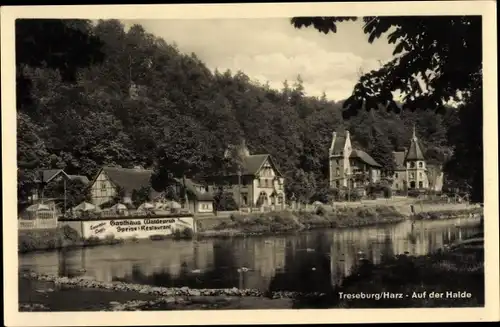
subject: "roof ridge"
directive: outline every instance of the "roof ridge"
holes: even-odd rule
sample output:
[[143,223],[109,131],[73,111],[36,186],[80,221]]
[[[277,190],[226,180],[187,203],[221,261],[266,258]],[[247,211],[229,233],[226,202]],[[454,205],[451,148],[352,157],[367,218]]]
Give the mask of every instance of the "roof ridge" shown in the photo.
[[143,169],[131,168],[117,167],[109,166],[105,166],[101,168],[108,171],[108,169],[115,170],[129,171],[142,172],[153,172],[153,169],[149,169],[141,168]]

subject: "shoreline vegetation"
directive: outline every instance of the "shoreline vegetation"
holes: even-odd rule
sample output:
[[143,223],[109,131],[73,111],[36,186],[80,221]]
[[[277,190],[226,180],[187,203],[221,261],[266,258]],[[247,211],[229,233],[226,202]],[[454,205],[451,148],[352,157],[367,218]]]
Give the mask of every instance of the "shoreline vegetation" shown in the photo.
[[454,210],[429,211],[420,212],[410,216],[410,219],[415,220],[443,220],[459,218],[467,218],[472,217],[479,216],[483,214],[483,208],[479,207],[471,207],[473,208]]
[[[59,297],[71,292],[81,292],[92,290],[109,297],[109,292],[118,292],[128,295],[120,298],[123,302],[111,301],[99,304],[101,311],[165,310],[172,309],[188,309],[194,305],[199,305],[197,309],[231,308],[231,303],[241,303],[233,308],[242,308],[242,298],[248,298],[246,308],[259,309],[280,307],[297,308],[358,308],[425,307],[478,307],[484,305],[484,251],[482,247],[469,247],[465,246],[454,250],[441,250],[425,256],[410,256],[405,254],[384,257],[381,264],[375,265],[362,257],[339,286],[332,286],[330,278],[326,279],[321,292],[305,292],[274,290],[239,289],[235,287],[219,289],[193,289],[186,287],[166,287],[118,282],[103,282],[85,277],[67,278],[29,272],[20,273],[20,287],[26,288],[28,292],[56,293]],[[21,311],[29,311],[60,310],[57,305],[41,297],[38,303],[19,303]],[[339,294],[379,294],[379,298],[348,298]],[[38,287],[33,283],[45,283],[41,290],[33,290]],[[394,297],[389,294],[402,294],[404,300]],[[431,296],[431,294],[442,294],[441,298]],[[58,298],[60,303],[64,303],[63,299]],[[285,299],[291,300],[285,303]]]
[[[171,235],[154,235],[148,238],[152,241],[167,239],[186,240],[197,238],[238,237],[288,234],[323,228],[353,228],[387,224],[393,224],[401,222],[407,219],[420,220],[431,220],[450,219],[462,217],[470,217],[482,213],[482,208],[472,208],[468,209],[424,212],[408,217],[392,206],[341,207],[328,210],[322,206],[318,206],[315,211],[287,211],[247,214],[234,214],[226,218],[217,218],[201,219],[197,222],[199,231],[195,234],[191,229],[177,230]],[[23,253],[38,251],[47,251],[59,249],[121,244],[125,242],[139,242],[137,238],[123,239],[111,235],[103,239],[94,238],[82,239],[76,231],[67,225],[53,229],[18,231],[18,252]]]
[[352,228],[386,224],[392,224],[404,221],[406,217],[391,206],[355,207],[335,208],[329,211],[322,206],[318,206],[315,211],[285,211],[250,214],[233,214],[230,218],[216,222],[210,226],[208,220],[204,226],[202,221],[201,227],[197,234],[200,237],[230,237],[283,234],[300,232],[310,230],[326,228]]

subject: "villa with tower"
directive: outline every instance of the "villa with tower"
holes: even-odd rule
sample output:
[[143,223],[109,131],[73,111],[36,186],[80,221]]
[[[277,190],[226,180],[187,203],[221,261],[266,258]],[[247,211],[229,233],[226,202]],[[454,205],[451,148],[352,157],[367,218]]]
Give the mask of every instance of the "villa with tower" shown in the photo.
[[[370,155],[361,149],[357,149],[352,147],[350,135],[349,131],[345,131],[345,134],[339,136],[337,132],[332,132],[332,140],[329,152],[329,184],[331,188],[350,187],[350,188],[361,187],[381,180],[381,171],[382,165],[374,160]],[[441,190],[443,182],[443,174],[436,165],[432,165],[427,163],[420,143],[418,139],[414,128],[409,147],[403,151],[393,151],[393,156],[396,168],[392,180],[391,188],[394,190],[415,189],[431,189],[437,191]]]
[[332,188],[348,187],[353,188],[365,185],[371,182],[378,182],[381,178],[381,165],[374,160],[371,156],[362,150],[352,148],[351,140],[349,131],[345,131],[345,135],[337,135],[337,132],[333,132],[331,145],[329,151],[329,174],[330,178],[329,183]]

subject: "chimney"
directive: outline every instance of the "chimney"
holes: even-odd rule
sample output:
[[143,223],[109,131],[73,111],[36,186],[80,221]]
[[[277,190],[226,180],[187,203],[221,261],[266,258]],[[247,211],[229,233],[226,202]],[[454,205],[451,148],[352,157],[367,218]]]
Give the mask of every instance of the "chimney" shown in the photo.
[[350,139],[350,134],[348,130],[345,131],[346,138],[347,139],[345,140]]
[[336,139],[337,134],[334,130],[334,132],[332,132],[332,138],[331,145],[329,150],[329,154],[330,156],[333,155],[333,152]]
[[241,152],[244,157],[248,157],[250,154],[247,146],[246,145],[246,140],[244,139],[242,139],[241,146]]

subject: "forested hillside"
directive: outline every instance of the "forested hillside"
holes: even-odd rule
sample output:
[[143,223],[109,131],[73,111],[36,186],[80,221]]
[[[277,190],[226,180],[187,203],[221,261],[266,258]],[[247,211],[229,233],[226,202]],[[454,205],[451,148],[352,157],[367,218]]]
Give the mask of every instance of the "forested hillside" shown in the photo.
[[[243,72],[211,72],[195,54],[180,53],[171,40],[163,40],[145,32],[143,28],[137,25],[126,31],[119,21],[107,20],[92,26],[85,22],[85,32],[102,40],[101,56],[76,69],[75,79],[65,78],[60,72],[49,65],[18,62],[18,93],[21,81],[27,80],[28,100],[18,98],[18,161],[36,164],[21,170],[19,196],[23,198],[34,177],[32,173],[36,168],[64,168],[69,174],[81,174],[92,178],[101,165],[140,166],[155,168],[155,163],[168,162],[168,170],[178,176],[185,174],[189,176],[217,172],[226,146],[244,138],[252,153],[270,153],[287,179],[287,192],[304,196],[327,182],[327,157],[332,131],[349,129],[355,144],[360,146],[391,170],[390,151],[408,145],[414,123],[429,158],[442,163],[450,153],[447,131],[459,123],[456,109],[449,109],[443,114],[427,111],[412,112],[360,111],[356,116],[344,121],[341,113],[343,101],[328,100],[325,94],[322,98],[306,96],[299,73],[295,81],[284,81],[282,89],[278,90],[256,83]],[[30,51],[19,47],[16,51]]]

